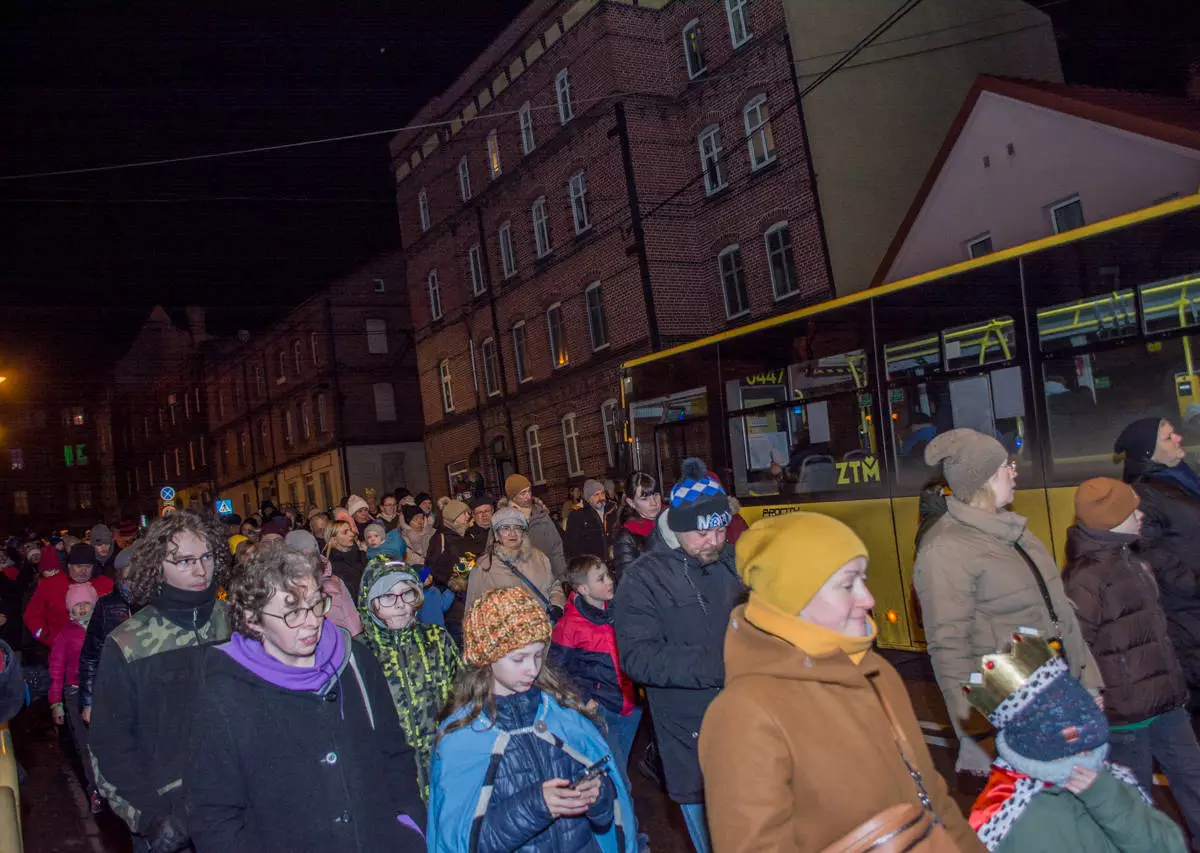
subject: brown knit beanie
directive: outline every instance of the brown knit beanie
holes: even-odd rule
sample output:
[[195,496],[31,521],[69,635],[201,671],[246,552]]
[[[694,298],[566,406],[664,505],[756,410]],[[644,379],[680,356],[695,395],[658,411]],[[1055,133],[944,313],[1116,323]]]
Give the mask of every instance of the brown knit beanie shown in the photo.
[[927,465],[935,466],[942,462],[945,479],[955,496],[962,501],[969,501],[991,478],[1008,459],[1008,453],[1002,444],[994,438],[971,429],[959,428],[938,435],[926,446],[925,459]]
[[1101,477],[1087,480],[1078,487],[1075,497],[1075,505],[1077,521],[1080,525],[1095,530],[1112,530],[1126,520],[1140,504],[1140,498],[1131,486],[1113,478]]
[[544,608],[521,588],[501,588],[488,591],[471,607],[463,621],[464,661],[473,666],[489,666],[512,652],[534,643],[549,643],[552,627]]
[[515,499],[516,495],[527,488],[531,488],[532,484],[528,478],[519,474],[511,474],[505,481],[505,491],[506,495],[510,500]]

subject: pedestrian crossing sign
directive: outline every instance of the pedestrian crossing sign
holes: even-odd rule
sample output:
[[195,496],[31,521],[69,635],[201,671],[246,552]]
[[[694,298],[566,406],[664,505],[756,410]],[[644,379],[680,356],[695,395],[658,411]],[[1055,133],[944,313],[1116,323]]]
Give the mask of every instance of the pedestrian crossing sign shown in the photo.
[[216,503],[216,511],[219,516],[230,516],[234,514],[232,499],[219,499]]

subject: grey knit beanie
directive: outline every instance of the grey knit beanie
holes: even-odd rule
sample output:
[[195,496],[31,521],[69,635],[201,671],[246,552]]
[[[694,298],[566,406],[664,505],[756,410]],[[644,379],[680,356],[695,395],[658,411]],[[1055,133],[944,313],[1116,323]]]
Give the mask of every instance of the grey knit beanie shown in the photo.
[[963,501],[969,501],[1008,460],[1008,453],[1002,444],[994,438],[971,429],[959,428],[938,435],[926,446],[925,459],[927,465],[935,466],[941,463],[947,483],[956,497]]

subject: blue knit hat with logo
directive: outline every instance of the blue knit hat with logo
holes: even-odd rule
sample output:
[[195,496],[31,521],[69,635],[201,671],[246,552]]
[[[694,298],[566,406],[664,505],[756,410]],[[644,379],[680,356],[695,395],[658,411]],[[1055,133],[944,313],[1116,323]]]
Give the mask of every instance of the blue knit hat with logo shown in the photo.
[[1050,762],[1102,747],[1109,739],[1108,721],[1092,696],[1070,673],[1065,658],[1055,657],[1037,669],[1027,682],[1001,703],[987,718],[1000,731],[1007,749],[1023,758],[1041,762]]
[[674,532],[705,531],[728,526],[732,520],[732,514],[727,494],[718,480],[708,472],[707,466],[702,460],[692,457],[683,462],[680,479],[672,488],[669,495],[668,527]]

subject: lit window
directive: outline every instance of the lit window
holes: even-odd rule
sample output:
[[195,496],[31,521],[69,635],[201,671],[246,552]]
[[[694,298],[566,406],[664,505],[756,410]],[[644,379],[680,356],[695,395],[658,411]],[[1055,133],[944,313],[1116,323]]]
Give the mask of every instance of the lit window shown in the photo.
[[532,206],[531,213],[535,244],[537,258],[543,258],[551,251],[549,228],[545,197],[536,200]]
[[365,321],[365,325],[368,344],[368,353],[373,354],[386,354],[388,350],[388,343],[386,323],[383,319],[372,318]]
[[570,180],[569,189],[575,233],[579,234],[590,228],[590,221],[587,200],[587,187],[586,176],[584,172],[579,172],[572,176]]
[[24,490],[13,491],[14,509],[15,514],[23,516],[30,514],[28,492]]
[[617,433],[617,416],[618,400],[610,399],[601,404],[601,417],[604,434],[608,463],[610,467],[615,467],[617,463],[617,449],[620,438]]
[[748,103],[744,110],[744,122],[752,169],[756,170],[774,161],[775,157],[775,147],[766,96],[760,95]]
[[396,420],[396,415],[394,395],[394,389],[391,383],[375,383],[373,386],[376,412],[376,418],[378,422],[392,422]]
[[561,303],[556,303],[547,310],[546,315],[547,319],[550,351],[555,370],[567,364],[569,360],[565,337],[562,314]]
[[189,439],[188,444],[188,450],[189,470],[195,471],[196,467],[195,442]]
[[191,420],[191,410],[190,397],[185,393],[184,398],[185,420]]
[[568,472],[568,476],[576,476],[582,474],[582,467],[579,452],[576,425],[576,418],[574,414],[567,414],[562,420],[562,431]]
[[461,200],[465,202],[471,199],[472,193],[470,177],[469,162],[467,157],[463,156],[460,160],[458,166],[458,176]]
[[773,291],[776,301],[798,292],[789,225],[784,222],[772,226],[764,235]]
[[506,280],[516,275],[516,262],[511,230],[511,222],[506,222],[499,227],[499,249],[502,273]]
[[372,280],[374,287],[374,293],[386,293],[386,280],[382,278],[373,278]]
[[83,426],[85,423],[85,415],[83,407],[76,407],[72,409],[72,424],[75,426]]
[[607,325],[602,298],[600,282],[594,282],[586,288],[585,294],[589,329],[593,351],[607,347],[609,343]]
[[23,470],[25,466],[22,449],[10,449],[10,458],[11,470],[18,471]]
[[727,181],[721,143],[720,128],[714,125],[702,131],[698,137],[699,150],[706,191],[706,195],[711,195],[726,187]]
[[519,119],[523,151],[527,155],[534,151],[536,146],[535,140],[531,107],[529,102],[525,102],[520,108],[519,113]]
[[172,426],[175,426],[177,422],[177,396],[173,394],[168,396],[168,409],[170,422]]
[[502,173],[500,154],[497,131],[493,130],[487,135],[487,150],[490,178],[495,181]]
[[176,476],[182,476],[183,470],[181,449],[177,447],[173,449],[174,467]]
[[683,28],[683,47],[689,78],[694,79],[706,70],[706,65],[703,53],[701,32],[698,20],[692,20]]
[[476,243],[469,248],[468,255],[468,259],[469,275],[471,283],[473,295],[477,296],[483,293],[485,289],[485,283],[482,268],[480,244]]
[[483,341],[481,348],[485,388],[488,396],[494,396],[500,394],[500,385],[499,368],[494,338],[488,338]]
[[564,68],[558,72],[555,83],[557,102],[560,119],[560,123],[564,125],[573,118],[573,108],[571,96],[571,88],[568,69]]
[[528,450],[530,467],[530,479],[532,483],[540,485],[545,483],[538,426],[529,426],[525,432]]
[[430,304],[431,316],[433,320],[440,320],[443,315],[440,297],[440,288],[437,271],[432,269],[428,275],[427,282]]
[[418,198],[419,215],[421,230],[425,233],[430,229],[431,225],[428,195],[426,190],[422,189],[419,193]]
[[967,241],[966,248],[967,256],[971,259],[978,258],[990,254],[994,251],[991,234],[989,232]]
[[1084,226],[1085,220],[1081,200],[1077,195],[1049,207],[1054,234],[1062,233]]
[[744,276],[740,246],[734,245],[725,248],[718,256],[719,267],[727,317],[731,319],[746,313],[749,309],[748,296]]
[[513,326],[512,333],[514,352],[514,366],[518,383],[523,383],[530,378],[528,373],[525,323],[522,321]]
[[454,409],[454,405],[451,373],[449,360],[443,360],[439,365],[439,372],[443,406],[444,412],[452,412]]
[[747,20],[746,9],[749,0],[725,0],[726,9],[732,44],[734,48],[740,47],[752,37]]

